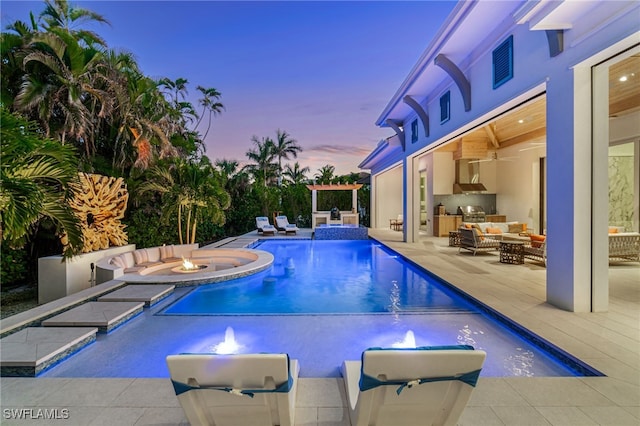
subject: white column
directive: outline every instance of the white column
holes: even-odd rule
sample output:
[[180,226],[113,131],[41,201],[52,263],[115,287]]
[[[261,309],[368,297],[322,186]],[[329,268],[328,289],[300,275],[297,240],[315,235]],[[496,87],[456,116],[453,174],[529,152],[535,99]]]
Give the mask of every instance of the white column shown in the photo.
[[608,165],[609,131],[609,64],[594,67],[592,72],[593,96],[593,134],[592,138],[593,162],[593,197],[592,210],[593,214],[592,259],[592,292],[591,310],[595,312],[604,312],[608,310],[609,285],[608,267],[608,248],[609,186]]
[[317,190],[313,189],[312,192],[312,213],[318,212],[317,211]]
[[353,189],[352,192],[352,211],[358,212],[357,193],[357,189]]

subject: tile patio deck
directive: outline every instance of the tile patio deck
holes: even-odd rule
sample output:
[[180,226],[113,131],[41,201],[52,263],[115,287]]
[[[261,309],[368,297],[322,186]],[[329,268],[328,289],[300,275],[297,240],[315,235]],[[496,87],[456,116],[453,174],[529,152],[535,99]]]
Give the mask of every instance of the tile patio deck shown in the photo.
[[[616,264],[611,267],[610,310],[605,313],[572,313],[559,310],[545,302],[545,266],[528,261],[523,265],[502,265],[496,253],[474,255],[459,254],[457,248],[448,247],[448,238],[421,237],[419,242],[408,244],[400,241],[401,233],[388,230],[370,230],[370,235],[469,294],[603,372],[607,377],[480,378],[478,385],[458,424],[465,425],[639,425],[640,419],[640,264]],[[2,424],[45,424],[41,419],[14,420],[4,415],[17,413],[3,409],[68,409],[68,417],[47,424],[80,425],[98,424],[141,425],[178,425],[187,423],[168,379],[131,379],[1,378],[0,383],[0,403],[3,415]],[[298,385],[296,425],[349,425],[342,380],[334,378],[322,379],[303,378]],[[310,237],[309,230],[302,230],[296,237]]]

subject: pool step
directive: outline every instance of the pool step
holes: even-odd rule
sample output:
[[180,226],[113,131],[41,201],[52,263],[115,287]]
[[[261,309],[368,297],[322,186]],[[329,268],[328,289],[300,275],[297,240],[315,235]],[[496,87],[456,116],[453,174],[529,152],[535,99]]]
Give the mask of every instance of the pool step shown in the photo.
[[0,339],[0,377],[34,377],[43,371],[76,352],[96,340],[97,327],[29,327]]
[[175,288],[175,285],[129,285],[125,287],[98,298],[98,302],[144,302],[144,307],[150,307],[172,294]]
[[48,319],[42,322],[42,326],[47,327],[97,327],[100,333],[107,333],[114,329],[126,321],[142,312],[144,307],[144,302],[89,302]]
[[246,248],[260,240],[257,238],[234,238],[232,239],[227,239],[230,241],[224,240],[219,246],[218,244],[217,248],[225,247],[223,248]]

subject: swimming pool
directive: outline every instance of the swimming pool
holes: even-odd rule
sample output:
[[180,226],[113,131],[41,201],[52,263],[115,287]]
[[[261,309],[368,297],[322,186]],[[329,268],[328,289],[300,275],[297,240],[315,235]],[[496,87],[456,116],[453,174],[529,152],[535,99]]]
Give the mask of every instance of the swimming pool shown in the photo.
[[394,314],[411,313],[455,313],[476,311],[475,307],[431,277],[402,261],[398,255],[381,245],[373,243],[369,240],[351,240],[329,241],[305,240],[288,241],[268,240],[255,247],[274,254],[274,262],[270,269],[251,276],[199,287],[163,312],[168,315],[273,314],[367,314],[390,313]]
[[[408,262],[391,250],[375,242],[369,242],[369,249],[342,241],[330,242],[304,241],[311,247],[303,249],[297,240],[286,240],[281,247],[274,239],[260,243],[260,250],[272,250],[280,260],[261,275],[261,283],[267,278],[283,278],[286,272],[296,279],[319,275],[345,277],[346,271],[357,276],[369,275],[391,283],[386,289],[387,301],[376,303],[386,311],[369,313],[345,313],[343,304],[339,313],[266,313],[242,312],[235,308],[225,313],[167,313],[186,301],[191,295],[214,286],[236,286],[242,282],[177,288],[174,294],[135,317],[110,334],[98,334],[97,341],[39,376],[42,377],[169,377],[165,361],[169,354],[213,352],[225,341],[227,329],[232,328],[241,353],[258,352],[287,353],[301,362],[300,377],[340,377],[339,367],[343,361],[359,359],[363,350],[370,347],[388,347],[405,342],[411,332],[416,346],[469,344],[488,353],[481,375],[488,377],[520,376],[531,377],[599,375],[596,371],[571,357],[545,347],[546,342],[533,336],[525,337],[515,324],[507,325],[493,317],[474,302],[464,299],[445,283],[421,284],[419,277],[431,279],[428,272]],[[339,254],[337,264],[323,264],[317,256],[311,256],[312,270],[303,269],[302,261],[294,262],[295,271],[287,272],[288,256],[310,250],[316,255],[322,252],[318,247],[327,244],[328,251]],[[402,293],[415,288],[428,300],[437,300],[443,303],[440,308],[420,306],[415,299]],[[314,296],[305,295],[317,305],[329,288],[328,284]],[[377,299],[361,288],[355,293],[358,299]],[[399,282],[405,277],[411,277],[409,288]],[[366,252],[378,254],[368,261]],[[270,293],[277,294],[278,280]]]

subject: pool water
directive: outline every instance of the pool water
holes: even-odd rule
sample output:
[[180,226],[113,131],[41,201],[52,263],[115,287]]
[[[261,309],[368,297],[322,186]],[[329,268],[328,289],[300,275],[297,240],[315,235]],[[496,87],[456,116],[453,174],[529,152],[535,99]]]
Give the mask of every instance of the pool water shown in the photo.
[[486,351],[487,357],[481,375],[487,377],[523,376],[536,377],[594,375],[588,366],[535,338],[495,318],[475,302],[464,298],[448,285],[408,262],[391,250],[373,241],[325,241],[292,240],[269,240],[261,242],[258,248],[274,253],[275,261],[271,268],[256,275],[226,282],[195,287],[176,288],[175,293],[107,335],[98,335],[97,341],[41,375],[41,377],[169,377],[165,359],[169,354],[214,352],[225,339],[231,327],[240,353],[270,352],[287,354],[300,361],[300,377],[339,377],[342,361],[360,359],[362,351],[370,347],[387,347],[405,343],[410,333],[416,346],[467,344]]
[[342,314],[430,312],[450,313],[474,311],[469,303],[438,283],[435,279],[419,272],[386,248],[369,240],[333,241],[300,240],[283,242],[272,240],[259,244],[260,249],[274,254],[274,263],[271,269],[258,274],[226,282],[199,287],[190,294],[163,312],[168,315],[271,314]]

